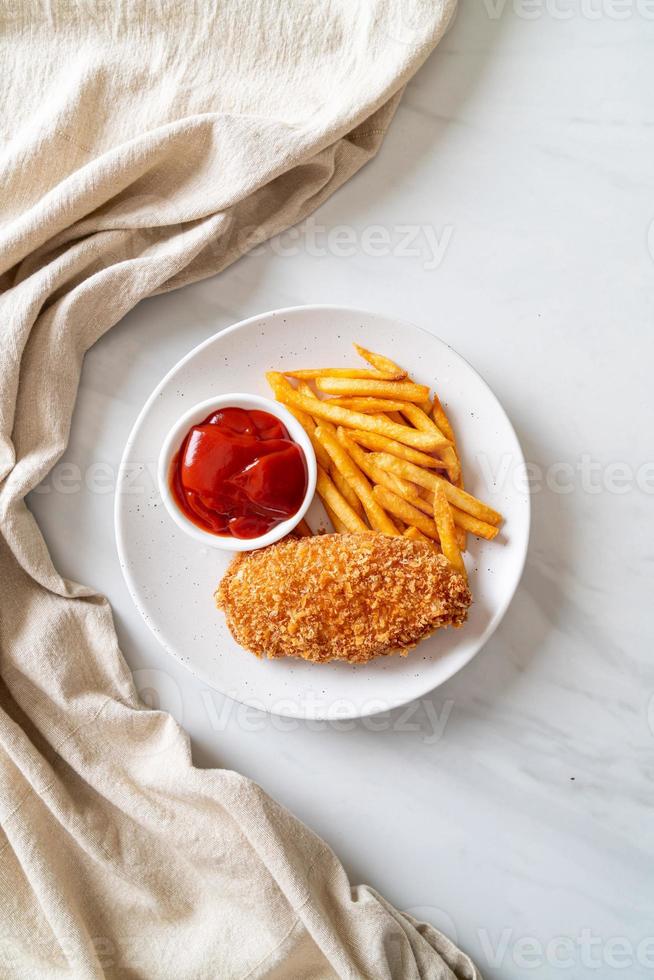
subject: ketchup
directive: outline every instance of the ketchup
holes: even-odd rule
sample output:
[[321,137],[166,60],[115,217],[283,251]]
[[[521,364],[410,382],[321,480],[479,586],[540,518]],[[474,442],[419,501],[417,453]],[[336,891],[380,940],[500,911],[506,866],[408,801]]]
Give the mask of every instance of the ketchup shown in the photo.
[[307,467],[303,451],[290,437],[282,422],[268,412],[230,407],[216,411],[190,429],[172,462],[169,480],[173,497],[185,516],[197,526],[213,534],[238,538],[258,537],[295,514],[302,505],[308,485]]

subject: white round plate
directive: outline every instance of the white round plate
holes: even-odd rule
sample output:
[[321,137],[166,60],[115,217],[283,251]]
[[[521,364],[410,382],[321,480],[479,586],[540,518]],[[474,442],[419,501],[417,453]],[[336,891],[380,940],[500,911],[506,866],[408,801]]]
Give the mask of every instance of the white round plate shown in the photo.
[[[316,719],[346,719],[374,714],[407,703],[443,683],[472,659],[497,627],[518,585],[526,556],[530,515],[524,460],[515,432],[497,399],[477,373],[445,343],[425,331],[389,317],[346,308],[311,306],[281,310],[253,317],[220,332],[190,352],[164,378],[147,401],[129,437],[121,463],[115,506],[116,535],[121,567],[136,606],[164,648],[209,685],[239,701],[285,716]],[[451,419],[461,451],[466,488],[502,512],[506,519],[500,536],[492,543],[470,537],[466,560],[474,602],[467,622],[461,630],[439,630],[404,657],[394,655],[358,667],[340,663],[317,665],[297,660],[260,660],[236,644],[214,604],[213,592],[229,564],[230,554],[200,544],[179,529],[165,510],[157,487],[156,469],[160,447],[170,428],[189,405],[231,390],[267,395],[266,370],[324,366],[352,366],[360,363],[352,342],[383,353],[402,364],[416,380],[435,388]],[[314,529],[330,526],[317,499],[306,517]]]

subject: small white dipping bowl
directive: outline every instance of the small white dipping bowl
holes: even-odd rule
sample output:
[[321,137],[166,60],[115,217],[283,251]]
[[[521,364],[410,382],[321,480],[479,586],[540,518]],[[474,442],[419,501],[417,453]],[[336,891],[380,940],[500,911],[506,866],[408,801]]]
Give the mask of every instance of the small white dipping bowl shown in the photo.
[[[258,549],[276,542],[293,530],[304,516],[312,501],[315,491],[317,472],[315,453],[306,432],[288,410],[278,403],[264,397],[241,393],[231,393],[211,398],[197,404],[183,415],[170,430],[161,449],[158,465],[158,480],[161,497],[170,516],[181,529],[201,543],[226,551],[241,552]],[[178,507],[169,487],[169,474],[173,458],[180,448],[189,430],[214,411],[229,407],[265,411],[279,419],[287,430],[291,439],[300,446],[304,454],[307,468],[307,490],[301,506],[296,514],[277,525],[265,534],[254,538],[242,539],[227,535],[216,535],[204,530],[189,520]]]

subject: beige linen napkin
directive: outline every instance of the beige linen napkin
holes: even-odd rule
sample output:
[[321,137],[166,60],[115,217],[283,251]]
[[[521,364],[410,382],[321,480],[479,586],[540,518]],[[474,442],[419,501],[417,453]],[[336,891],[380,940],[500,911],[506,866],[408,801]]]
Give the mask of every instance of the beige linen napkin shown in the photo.
[[0,975],[4,977],[287,978],[470,978],[479,976],[470,961],[438,932],[399,913],[368,887],[351,888],[341,866],[325,844],[248,779],[228,771],[202,771],[192,767],[187,738],[170,716],[141,706],[117,644],[110,608],[103,597],[58,575],[25,500],[65,449],[85,350],[142,298],[218,272],[253,244],[308,215],[377,151],[405,84],[444,32],[455,0],[160,0],[146,3],[135,0],[23,0],[0,7],[2,52],[0,86],[0,361],[0,821]]

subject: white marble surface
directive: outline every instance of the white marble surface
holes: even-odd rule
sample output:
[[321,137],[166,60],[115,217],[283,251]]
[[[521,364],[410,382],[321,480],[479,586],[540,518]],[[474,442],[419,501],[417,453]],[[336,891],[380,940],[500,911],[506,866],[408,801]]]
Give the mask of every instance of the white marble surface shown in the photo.
[[[172,710],[190,732],[197,765],[233,767],[255,779],[333,844],[355,881],[372,883],[397,905],[442,927],[476,958],[486,978],[647,976],[654,972],[653,752],[654,720],[651,599],[653,470],[652,425],[652,289],[654,240],[652,62],[654,14],[643,1],[479,3],[464,5],[439,49],[410,86],[379,157],[316,214],[312,228],[244,259],[216,279],[143,303],[88,354],[66,463],[31,500],[61,570],[104,591],[112,601],[123,649],[145,696]],[[229,323],[268,308],[330,301],[394,313],[435,331],[468,358],[488,380],[511,416],[528,456],[548,477],[534,487],[531,550],[522,584],[499,632],[469,667],[418,705],[364,723],[306,724],[257,714],[206,689],[161,650],[127,597],[114,546],[111,484],[127,435],[142,404],[160,377],[192,346]],[[374,225],[388,230],[391,246],[372,245],[364,233]],[[418,226],[414,255],[401,255],[405,225]],[[345,225],[355,231],[326,241],[325,229]]]

